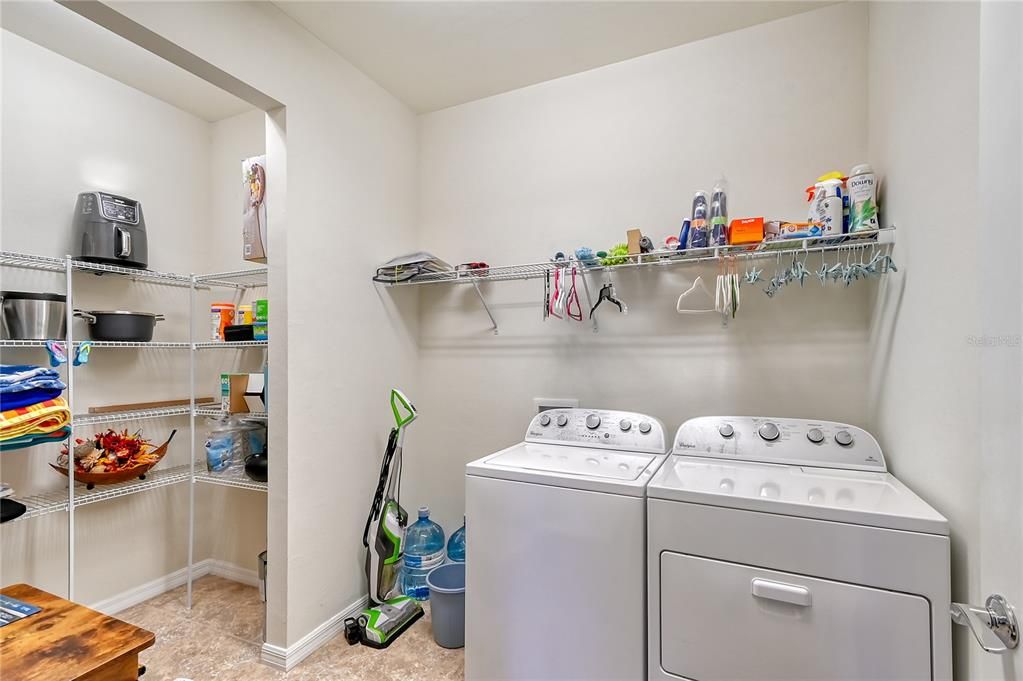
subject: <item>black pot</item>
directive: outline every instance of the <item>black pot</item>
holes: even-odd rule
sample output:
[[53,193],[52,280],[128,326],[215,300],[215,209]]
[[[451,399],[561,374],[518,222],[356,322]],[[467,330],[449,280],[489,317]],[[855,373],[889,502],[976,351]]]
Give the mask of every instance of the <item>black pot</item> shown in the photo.
[[156,323],[165,319],[162,315],[142,312],[114,311],[87,311],[75,310],[75,315],[87,320],[90,326],[90,339],[98,341],[133,342],[151,342]]
[[245,473],[251,479],[258,482],[268,482],[268,459],[266,455],[256,454],[251,454],[245,458]]

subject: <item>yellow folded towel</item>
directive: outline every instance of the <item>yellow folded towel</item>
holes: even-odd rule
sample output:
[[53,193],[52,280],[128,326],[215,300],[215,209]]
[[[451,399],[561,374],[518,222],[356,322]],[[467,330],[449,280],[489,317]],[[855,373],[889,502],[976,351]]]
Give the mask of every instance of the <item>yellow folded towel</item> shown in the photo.
[[59,397],[50,400],[27,406],[0,412],[0,441],[31,435],[39,435],[49,433],[69,425],[71,421],[71,414],[64,398]]

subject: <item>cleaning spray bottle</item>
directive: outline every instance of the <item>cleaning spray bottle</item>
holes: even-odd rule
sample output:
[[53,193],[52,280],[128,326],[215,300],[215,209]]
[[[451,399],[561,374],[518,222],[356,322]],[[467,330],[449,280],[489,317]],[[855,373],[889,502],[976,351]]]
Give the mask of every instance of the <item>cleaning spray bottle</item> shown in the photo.
[[828,179],[815,183],[808,216],[808,222],[819,229],[821,236],[840,236],[844,231],[842,184],[842,179]]

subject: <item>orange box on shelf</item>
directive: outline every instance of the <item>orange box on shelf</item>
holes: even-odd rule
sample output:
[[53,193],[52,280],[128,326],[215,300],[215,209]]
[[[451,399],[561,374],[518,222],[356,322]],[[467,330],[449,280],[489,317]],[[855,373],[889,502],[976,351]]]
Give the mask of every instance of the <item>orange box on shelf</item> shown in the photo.
[[729,228],[729,243],[735,245],[759,243],[764,239],[764,217],[736,219],[731,221]]

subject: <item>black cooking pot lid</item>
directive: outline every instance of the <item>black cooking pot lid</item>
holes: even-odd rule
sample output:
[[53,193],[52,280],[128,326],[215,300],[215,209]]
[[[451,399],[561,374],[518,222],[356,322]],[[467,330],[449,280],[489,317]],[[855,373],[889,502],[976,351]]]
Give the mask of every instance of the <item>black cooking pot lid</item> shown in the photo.
[[66,303],[66,296],[61,294],[32,292],[10,291],[1,291],[0,295],[3,299],[26,300],[36,300],[45,301]]

